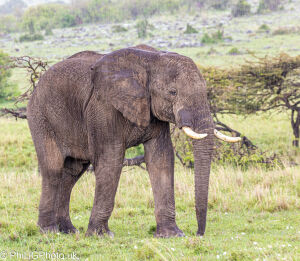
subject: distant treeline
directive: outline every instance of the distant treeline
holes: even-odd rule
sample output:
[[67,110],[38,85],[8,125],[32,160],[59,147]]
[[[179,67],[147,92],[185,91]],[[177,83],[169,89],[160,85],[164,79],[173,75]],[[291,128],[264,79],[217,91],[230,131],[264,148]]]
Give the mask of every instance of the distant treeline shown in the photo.
[[[70,27],[82,24],[101,22],[105,23],[110,22],[121,22],[129,19],[146,18],[154,15],[158,15],[164,13],[169,13],[173,14],[182,11],[197,13],[202,10],[211,8],[223,10],[227,8],[232,8],[232,12],[233,16],[240,16],[250,14],[250,5],[247,1],[243,0],[236,1],[232,0],[124,0],[120,1],[116,0],[74,0],[69,4],[59,3],[43,4],[25,9],[26,5],[22,5],[22,0],[10,0],[4,5],[0,6],[0,10],[9,10],[4,14],[0,15],[0,33],[7,33],[19,31],[26,31],[30,33],[43,30],[50,30],[54,28],[59,28]],[[260,5],[262,9],[268,9],[273,11],[280,6],[282,0],[260,0]]]

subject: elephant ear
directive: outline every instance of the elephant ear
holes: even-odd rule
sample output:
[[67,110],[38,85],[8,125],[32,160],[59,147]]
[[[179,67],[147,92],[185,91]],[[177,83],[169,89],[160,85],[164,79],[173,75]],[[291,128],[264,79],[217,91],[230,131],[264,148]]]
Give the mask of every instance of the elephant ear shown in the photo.
[[138,66],[134,66],[134,69],[126,68],[121,68],[115,64],[112,67],[111,61],[109,64],[105,63],[99,65],[99,63],[92,67],[93,72],[92,75],[92,80],[94,84],[94,88],[98,90],[99,94],[109,103],[113,105],[123,116],[133,123],[140,127],[147,127],[150,122],[150,104],[148,91],[146,90],[147,75],[146,71],[142,68]]

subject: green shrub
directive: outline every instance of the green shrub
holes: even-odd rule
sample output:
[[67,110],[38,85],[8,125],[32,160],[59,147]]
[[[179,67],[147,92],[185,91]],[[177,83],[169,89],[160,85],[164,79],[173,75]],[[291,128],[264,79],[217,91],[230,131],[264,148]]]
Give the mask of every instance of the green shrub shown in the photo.
[[108,0],[91,0],[87,2],[86,10],[86,14],[85,15],[84,20],[87,20],[87,22],[108,22],[110,21],[115,22],[119,22],[125,18],[126,16],[126,10],[122,9],[120,4],[112,3]]
[[242,16],[246,16],[250,14],[251,12],[251,7],[249,3],[245,0],[239,0],[237,4],[233,5],[231,12],[232,16],[237,17]]
[[189,24],[187,24],[186,29],[184,32],[184,34],[194,34],[199,32]]
[[271,30],[269,26],[265,24],[263,24],[258,28],[258,32],[270,32],[270,30]]
[[259,5],[257,11],[258,14],[264,13],[270,11],[276,11],[280,8],[281,0],[260,0]]
[[187,1],[181,0],[125,0],[120,2],[108,0],[89,0],[85,1],[78,1],[72,2],[72,4],[57,3],[41,4],[27,8],[19,22],[16,17],[12,16],[9,18],[11,22],[7,22],[1,16],[0,21],[0,29],[5,32],[12,31],[16,31],[21,28],[33,34],[37,31],[46,30],[47,26],[50,24],[52,28],[59,28],[70,27],[85,23],[108,22],[120,22],[129,19],[135,19],[137,18],[144,19],[154,15],[158,15],[162,13],[177,13],[180,9],[183,11],[190,10],[196,10],[195,8],[211,7],[217,9],[223,9],[227,7],[229,0],[213,0],[213,2],[206,0],[191,0]]
[[0,16],[0,34],[1,32],[6,33],[10,33],[14,32],[19,31],[20,27],[19,26],[19,22],[17,18],[15,16],[11,15],[7,15],[3,16]]
[[41,4],[43,5],[34,6],[27,9],[24,14],[22,20],[22,27],[31,34],[33,34],[37,31],[44,30],[51,25],[51,28],[58,28],[71,27],[77,25],[76,19],[76,15],[70,8],[66,8],[67,6],[63,4]]
[[238,48],[234,47],[232,48],[228,51],[229,56],[230,55],[237,55],[241,54],[241,53]]
[[14,96],[14,95],[16,91],[16,85],[14,85],[10,84],[8,80],[11,75],[11,71],[8,67],[10,62],[9,56],[0,50],[0,98],[10,98],[10,96]]
[[[257,149],[253,149],[249,150],[249,148],[241,147],[240,144],[233,144],[225,143],[220,141],[216,141],[216,149],[214,152],[213,162],[218,165],[231,165],[246,170],[251,166],[259,164],[267,169],[271,169],[275,167],[282,166],[281,162],[278,158],[273,155],[267,155],[259,150]],[[192,141],[181,131],[176,128],[173,132],[172,137],[173,143],[175,147],[175,151],[178,159],[180,156],[180,161],[187,167],[194,167],[194,159]]]
[[204,34],[202,38],[201,43],[206,44],[214,44],[219,42],[223,42],[225,38],[224,37],[224,31],[219,29],[219,30],[215,32],[210,35],[207,33]]
[[112,31],[115,33],[127,32],[128,30],[124,27],[120,25],[115,25],[112,27]]
[[271,169],[279,166],[283,166],[280,160],[276,156],[272,155],[267,155],[258,150],[253,150],[249,151],[241,149],[240,151],[237,151],[237,145],[225,143],[218,142],[217,143],[217,147],[213,161],[219,165],[232,165],[236,167],[240,167],[243,170],[247,170],[251,166],[257,165],[259,164],[266,169]]
[[153,29],[154,27],[149,23],[147,19],[142,20],[138,21],[135,27],[136,27],[138,35],[138,38],[146,38],[146,37],[151,34],[149,34],[149,30]]
[[7,66],[9,62],[9,58],[7,54],[3,53],[0,49],[0,98],[1,98],[5,97],[7,86],[8,88],[8,84],[7,81],[11,74],[11,72],[10,70],[5,68],[5,66]]
[[160,13],[161,9],[160,10],[160,5],[158,1],[138,0],[140,1],[127,1],[126,5],[125,3],[124,6],[125,10],[128,9],[128,11],[131,17],[135,18],[142,17],[149,17]]
[[43,40],[44,38],[42,34],[37,33],[35,34],[25,34],[21,36],[20,35],[19,42],[27,42],[34,41]]

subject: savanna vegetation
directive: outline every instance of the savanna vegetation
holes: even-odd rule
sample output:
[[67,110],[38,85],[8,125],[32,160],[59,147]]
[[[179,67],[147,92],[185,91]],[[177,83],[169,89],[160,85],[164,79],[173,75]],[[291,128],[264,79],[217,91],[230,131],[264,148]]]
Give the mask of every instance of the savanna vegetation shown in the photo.
[[[0,38],[0,96],[0,109],[6,108],[16,110],[21,118],[27,113],[19,108],[26,107],[26,102],[42,73],[48,66],[76,52],[89,49],[105,53],[117,49],[138,44],[142,42],[162,50],[174,51],[192,58],[197,64],[206,80],[212,113],[218,129],[234,136],[243,136],[243,142],[235,145],[216,143],[216,151],[211,174],[207,230],[203,239],[194,235],[197,226],[194,209],[193,160],[190,140],[172,127],[176,163],[175,170],[175,194],[178,226],[185,232],[187,238],[159,239],[152,238],[155,229],[154,204],[148,173],[138,166],[123,168],[110,227],[115,233],[115,238],[84,237],[93,201],[94,177],[92,172],[86,173],[76,185],[72,194],[70,210],[72,222],[80,230],[76,235],[52,234],[41,235],[36,225],[41,184],[36,157],[26,119],[17,119],[7,115],[0,118],[0,259],[16,260],[16,253],[44,255],[44,252],[68,255],[75,253],[80,260],[299,260],[300,224],[299,220],[300,200],[300,154],[296,129],[299,123],[299,61],[300,49],[295,43],[300,42],[299,27],[299,4],[295,1],[262,0],[258,1],[208,1],[204,0],[174,1],[137,1],[127,0],[120,3],[92,0],[74,3],[70,6],[63,4],[45,4],[26,8],[19,3],[17,10],[6,4],[6,12],[0,14]],[[127,150],[126,157],[132,157],[143,154],[143,146]],[[33,41],[27,41],[26,36],[33,37],[40,34],[43,38]]]
[[[71,4],[61,3],[42,4],[26,8],[26,4],[21,0],[11,0],[0,6],[3,15],[0,19],[0,31],[6,33],[20,31],[26,31],[33,35],[35,31],[49,30],[55,28],[60,28],[71,27],[83,24],[99,22],[105,23],[110,22],[121,22],[130,19],[144,19],[155,15],[170,14],[181,12],[200,12],[207,9],[218,10],[230,9],[234,17],[251,15],[251,4],[246,0],[232,1],[234,0],[216,0],[212,1],[204,0],[187,0],[189,1],[177,0],[173,1],[169,0],[149,0],[151,1],[141,0],[137,1],[133,0],[120,1],[112,0],[74,0]],[[281,0],[260,0],[256,13],[261,13],[274,11],[285,8]],[[38,39],[32,38],[33,41]]]

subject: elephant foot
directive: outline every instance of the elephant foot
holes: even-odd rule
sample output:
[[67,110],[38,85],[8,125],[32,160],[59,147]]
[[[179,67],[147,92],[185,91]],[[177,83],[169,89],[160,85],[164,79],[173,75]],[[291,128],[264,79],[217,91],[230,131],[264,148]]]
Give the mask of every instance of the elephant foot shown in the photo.
[[88,236],[97,235],[101,237],[102,236],[106,235],[112,238],[114,238],[114,234],[113,232],[109,230],[107,222],[105,223],[107,224],[102,224],[96,227],[89,225],[88,229],[85,235]]
[[70,219],[63,217],[58,217],[57,219],[57,223],[59,231],[65,233],[65,234],[74,233],[78,232],[79,231],[75,228],[70,220]]
[[58,226],[57,225],[43,226],[39,225],[40,229],[41,232],[44,233],[55,233],[59,232]]
[[204,236],[204,231],[198,231],[196,235],[196,236],[200,236],[200,237]]
[[186,235],[176,226],[178,225],[168,226],[159,226],[158,224],[156,232],[154,236],[158,238],[162,238],[177,237],[183,237]]

